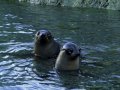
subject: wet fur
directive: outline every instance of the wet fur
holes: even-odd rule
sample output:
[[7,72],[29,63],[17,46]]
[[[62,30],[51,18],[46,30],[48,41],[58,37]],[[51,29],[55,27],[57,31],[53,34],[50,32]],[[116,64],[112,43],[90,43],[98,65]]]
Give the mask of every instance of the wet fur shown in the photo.
[[41,46],[39,40],[40,39],[36,36],[35,37],[34,53],[37,58],[38,57],[42,59],[48,59],[57,57],[58,53],[59,55],[60,49],[60,44],[53,39],[49,44],[45,46]]
[[79,68],[79,57],[76,58],[76,60],[72,60],[72,61],[69,60],[69,56],[67,55],[65,51],[60,51],[60,52],[58,56],[56,61],[55,68],[59,70],[78,70]]

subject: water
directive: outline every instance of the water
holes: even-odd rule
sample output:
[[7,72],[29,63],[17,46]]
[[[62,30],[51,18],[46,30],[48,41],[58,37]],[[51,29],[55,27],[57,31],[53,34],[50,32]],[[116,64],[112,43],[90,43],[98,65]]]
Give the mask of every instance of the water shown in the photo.
[[[0,3],[0,82],[0,89],[3,90],[66,90],[72,89],[79,90],[77,89],[88,90],[94,89],[99,90],[120,90],[120,55],[120,11],[115,11],[96,9],[87,9],[60,7],[45,6],[33,5],[23,3],[13,2],[9,2],[6,0],[1,0]],[[35,58],[31,54],[33,50],[34,35],[38,29],[48,29],[54,36],[56,40],[62,44],[66,42],[70,41],[74,42],[82,48],[82,53],[85,58],[82,61],[80,68],[81,68],[80,72],[59,72],[57,73],[54,69],[54,60],[49,60],[45,61],[41,60],[35,61]]]

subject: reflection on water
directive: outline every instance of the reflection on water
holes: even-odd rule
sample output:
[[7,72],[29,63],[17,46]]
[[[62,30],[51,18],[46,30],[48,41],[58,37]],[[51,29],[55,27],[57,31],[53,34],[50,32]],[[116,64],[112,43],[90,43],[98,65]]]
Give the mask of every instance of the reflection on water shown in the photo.
[[[23,89],[36,90],[47,89],[51,90],[56,89],[54,90],[69,89],[103,89],[108,90],[113,89],[120,89],[120,72],[119,68],[120,64],[120,30],[119,32],[120,26],[120,11],[113,11],[94,9],[86,9],[61,7],[43,6],[35,5],[37,6],[22,3],[12,2],[8,2],[5,0],[1,1],[0,2],[0,57],[0,90],[11,90],[15,89],[25,90]],[[82,53],[85,58],[81,61],[80,72],[64,72],[58,73],[54,68],[55,59],[49,60],[36,60],[32,54],[33,48],[34,35],[38,29],[48,29],[54,36],[56,40],[62,44],[69,41],[73,41],[82,48]]]

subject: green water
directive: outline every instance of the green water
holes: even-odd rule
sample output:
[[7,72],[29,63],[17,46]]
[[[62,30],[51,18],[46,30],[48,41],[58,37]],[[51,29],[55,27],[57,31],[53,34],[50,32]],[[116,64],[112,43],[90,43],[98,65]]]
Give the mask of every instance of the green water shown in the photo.
[[[115,11],[96,9],[87,9],[60,7],[45,6],[33,5],[23,3],[13,2],[9,2],[2,0],[0,0],[0,90],[67,90],[71,89],[80,90],[80,89],[87,90],[120,90],[120,11]],[[49,60],[45,61],[41,60],[35,61],[35,58],[31,55],[33,48],[34,34],[41,29],[47,29],[52,33],[56,40],[62,44],[69,41],[75,42],[79,46],[82,48],[82,54],[85,58],[82,61],[80,68],[80,72],[61,72],[57,73],[54,68],[54,60]]]

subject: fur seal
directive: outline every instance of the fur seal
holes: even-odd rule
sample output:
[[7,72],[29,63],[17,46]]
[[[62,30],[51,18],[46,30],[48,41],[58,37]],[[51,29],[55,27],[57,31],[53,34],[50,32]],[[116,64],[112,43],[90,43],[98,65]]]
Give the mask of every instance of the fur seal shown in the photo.
[[60,70],[78,70],[79,68],[80,50],[77,45],[71,42],[67,42],[69,43],[65,43],[61,49],[56,61],[55,65],[55,69]]
[[59,55],[60,49],[60,44],[54,40],[54,38],[51,33],[47,30],[39,30],[35,35],[35,39],[34,52],[35,56],[39,57],[43,59],[48,59],[52,58],[57,57],[58,53]]

